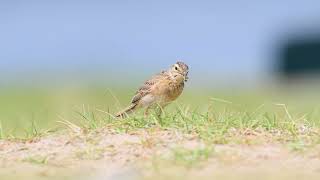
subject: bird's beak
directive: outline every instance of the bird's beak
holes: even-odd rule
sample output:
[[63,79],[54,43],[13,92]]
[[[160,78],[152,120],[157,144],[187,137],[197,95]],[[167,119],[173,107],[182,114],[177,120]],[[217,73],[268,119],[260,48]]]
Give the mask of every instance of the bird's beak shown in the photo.
[[189,80],[188,73],[187,71],[184,75],[184,81],[187,82]]
[[185,76],[184,80],[186,83],[189,79],[189,77],[187,76]]

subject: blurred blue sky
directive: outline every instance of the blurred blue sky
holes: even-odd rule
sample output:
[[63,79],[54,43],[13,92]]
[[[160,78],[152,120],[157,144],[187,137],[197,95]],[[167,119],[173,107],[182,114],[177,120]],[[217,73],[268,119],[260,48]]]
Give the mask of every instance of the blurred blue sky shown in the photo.
[[191,67],[191,75],[200,82],[203,76],[219,81],[258,81],[268,75],[274,62],[274,51],[279,41],[292,34],[308,31],[310,32],[320,30],[320,1],[295,1],[291,0],[251,1],[247,0],[237,1],[137,1],[37,1],[13,1],[0,1],[0,82],[9,81],[14,78],[25,79],[31,79],[41,75],[41,77],[61,75],[70,77],[83,76],[92,77],[111,74],[121,74],[125,77],[131,77],[137,74],[149,74],[164,68],[173,63],[178,59],[184,59]]

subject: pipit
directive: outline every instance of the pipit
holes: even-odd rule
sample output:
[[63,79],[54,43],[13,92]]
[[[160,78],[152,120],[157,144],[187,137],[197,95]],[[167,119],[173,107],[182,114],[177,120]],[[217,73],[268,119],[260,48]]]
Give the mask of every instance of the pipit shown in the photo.
[[132,99],[131,103],[128,107],[116,114],[116,117],[124,117],[130,113],[140,108],[145,108],[144,116],[148,116],[149,110],[151,108],[157,108],[157,114],[159,118],[165,106],[169,104],[180,96],[184,88],[185,81],[187,83],[188,77],[189,68],[184,62],[178,62],[173,65],[167,70],[161,72],[161,73],[157,74],[150,79],[145,82],[138,90]]

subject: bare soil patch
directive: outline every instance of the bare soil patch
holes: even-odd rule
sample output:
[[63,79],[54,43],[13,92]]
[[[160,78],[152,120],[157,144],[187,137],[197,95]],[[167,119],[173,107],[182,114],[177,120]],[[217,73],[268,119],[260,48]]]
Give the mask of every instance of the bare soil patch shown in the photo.
[[[158,128],[153,128],[126,133],[117,132],[109,128],[104,128],[97,131],[76,133],[69,131],[64,131],[31,140],[0,140],[0,176],[16,179],[22,176],[26,179],[71,179],[80,176],[84,179],[115,179],[193,179],[200,177],[207,180],[213,177],[224,179],[254,179],[259,176],[263,179],[289,179],[295,177],[299,179],[320,179],[320,146],[315,146],[301,151],[293,149],[290,145],[273,142],[263,143],[255,145],[241,144],[209,144],[199,139],[196,135],[184,134],[175,130],[165,130]],[[207,154],[180,154],[177,158],[176,149],[184,149],[192,151],[204,149],[211,148],[208,158],[201,158]]]

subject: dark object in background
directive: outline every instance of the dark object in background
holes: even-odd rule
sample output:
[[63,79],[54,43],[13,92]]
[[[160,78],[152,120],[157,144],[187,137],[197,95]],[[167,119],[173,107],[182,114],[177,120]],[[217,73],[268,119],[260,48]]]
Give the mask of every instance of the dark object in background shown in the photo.
[[307,39],[309,40],[289,41],[283,46],[280,51],[280,70],[281,74],[287,78],[296,77],[300,75],[310,75],[308,74],[316,75],[314,74],[320,75],[320,39],[313,40]]

